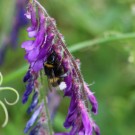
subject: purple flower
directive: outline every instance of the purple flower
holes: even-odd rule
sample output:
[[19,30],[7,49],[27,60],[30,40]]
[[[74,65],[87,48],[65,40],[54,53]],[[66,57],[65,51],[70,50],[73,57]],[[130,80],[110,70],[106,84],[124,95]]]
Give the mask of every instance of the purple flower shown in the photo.
[[37,119],[42,110],[43,106],[43,103],[41,103],[41,104],[38,108],[34,113],[30,119],[27,123],[25,129],[24,128],[24,133],[27,133],[30,128],[31,128]]
[[38,76],[39,75],[35,72],[33,71],[29,71],[31,70],[29,69],[23,79],[23,80],[26,84],[26,89],[23,95],[23,97],[22,102],[25,103],[27,102],[29,96],[36,87],[37,82],[36,81],[36,80]]
[[18,37],[20,31],[22,27],[26,26],[28,23],[28,22],[24,15],[25,11],[24,6],[25,8],[25,0],[17,0],[16,3],[15,14],[12,22],[11,23],[12,28],[10,33],[9,34],[8,36],[7,34],[3,41],[2,46],[0,49],[0,65],[2,64],[6,53],[6,50],[9,48],[7,47],[12,47],[14,49],[17,47]]
[[[98,104],[94,95],[89,89],[84,81],[80,72],[80,60],[75,60],[66,47],[62,35],[58,31],[56,27],[53,19],[48,16],[48,15],[37,2],[33,3],[29,3],[28,8],[28,12],[26,13],[26,17],[31,20],[31,26],[27,29],[28,35],[32,40],[25,41],[22,45],[26,52],[25,58],[30,65],[29,70],[25,76],[23,81],[27,83],[26,91],[25,91],[23,99],[23,103],[27,101],[29,95],[32,93],[33,89],[38,89],[40,91],[40,85],[38,77],[42,76],[40,72],[44,66],[45,73],[52,83],[56,82],[57,83],[61,85],[61,83],[65,84],[64,91],[64,96],[70,98],[70,104],[67,116],[64,125],[65,128],[70,129],[68,133],[57,133],[54,135],[93,135],[93,131],[97,135],[101,135],[98,127],[93,120],[89,111],[87,107],[87,100],[91,103],[92,107],[91,111],[95,114],[97,114]],[[46,129],[41,128],[43,124],[47,121],[45,117],[46,116],[46,112],[41,115],[38,121],[41,125],[36,127],[31,131],[31,135],[35,135],[45,134]],[[25,134],[36,120],[41,110],[39,109],[34,112],[31,118],[28,122],[25,129]],[[28,112],[34,111],[34,109],[38,102],[38,97],[35,92],[30,106],[28,109]],[[50,95],[49,93],[48,102],[49,110],[53,110],[54,113],[60,102],[50,103]],[[48,75],[46,72],[46,67],[47,63],[49,68]],[[54,54],[56,55],[49,61],[50,57]],[[55,96],[52,100],[57,99],[56,94],[54,94]],[[37,4],[37,8],[35,8],[34,4]],[[55,90],[55,85],[52,85]],[[52,111],[50,111],[52,117]]]
[[29,135],[49,135],[50,134],[48,130],[49,129],[47,129],[42,125],[41,125],[38,130],[38,132],[32,132],[34,133]]
[[93,129],[96,135],[100,135],[100,130],[98,126],[97,126],[95,122],[93,122],[93,126],[94,124]]
[[[75,89],[74,89],[72,95],[69,109],[68,114],[66,120],[64,124],[65,127],[68,128],[72,127],[70,131],[70,134],[73,135],[78,134],[76,133],[81,133],[81,134],[83,133],[85,135],[85,134],[90,135],[92,135],[92,127],[93,129],[92,125],[91,120],[87,111],[87,109],[84,104],[84,102],[79,99],[77,99],[78,97],[76,96]],[[77,86],[74,86],[74,88],[78,88]]]
[[94,95],[90,90],[86,84],[86,82],[84,85],[86,93],[87,93],[88,97],[89,100],[92,106],[92,107],[91,111],[95,114],[97,114],[98,110],[98,103]]
[[67,87],[66,88],[64,91],[64,96],[71,96],[72,92],[71,93],[72,87],[72,77],[70,73],[69,75],[64,78],[64,80],[66,84]]
[[7,45],[2,45],[4,46],[0,47],[0,66],[2,64],[7,50]]
[[41,125],[40,123],[37,123],[35,127],[30,131],[29,135],[37,135],[40,129]]
[[87,113],[87,109],[82,102],[79,103],[80,113],[81,111],[82,124],[81,131],[78,131],[85,134],[92,135],[92,128],[93,126],[91,121],[92,121],[90,117],[89,116],[88,111]]
[[34,80],[31,78],[28,82],[26,86],[26,89],[24,93],[22,102],[25,103],[26,103],[29,96],[34,88]]
[[63,133],[65,132],[61,133],[56,133],[53,135],[71,135],[68,133]]
[[32,79],[32,76],[30,72],[30,71],[29,69],[23,79],[23,82],[27,82],[31,77]]
[[[35,40],[31,40],[27,41],[22,44],[22,48],[25,48],[26,52],[25,58],[27,59],[30,64],[31,68],[36,72],[37,72],[43,68],[43,64],[47,57],[50,53],[50,48],[51,50],[52,43],[54,36],[49,29],[50,28],[46,28],[45,19],[43,12],[39,9],[38,8],[39,12],[39,25],[37,25],[36,13],[35,12],[34,8],[31,6],[29,6],[30,10],[30,13],[32,26],[28,28],[28,32],[30,36],[31,37],[35,36]],[[37,33],[35,34],[33,34],[33,31]]]
[[31,102],[30,106],[27,111],[28,114],[32,112],[35,108],[37,105],[39,100],[38,97],[38,92],[35,92],[32,98],[32,102]]
[[28,22],[24,15],[25,11],[24,6],[25,8],[25,0],[17,0],[16,7],[16,14],[14,19],[13,26],[11,33],[10,41],[8,42],[13,46],[11,47],[16,48],[18,36],[20,29],[28,24]]

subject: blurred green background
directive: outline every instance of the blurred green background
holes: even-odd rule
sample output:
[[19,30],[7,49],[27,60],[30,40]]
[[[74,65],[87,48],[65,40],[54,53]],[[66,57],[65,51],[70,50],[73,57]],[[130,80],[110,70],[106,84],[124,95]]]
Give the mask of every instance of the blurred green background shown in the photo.
[[[119,40],[111,42],[107,42],[103,44],[97,44],[93,46],[78,50],[72,54],[81,60],[81,70],[85,80],[89,84],[94,84],[89,87],[94,92],[99,104],[99,112],[97,116],[93,116],[94,119],[99,126],[101,130],[102,135],[135,135],[135,62],[135,38],[133,39]],[[131,33],[135,32],[135,0],[39,0],[48,11],[51,16],[56,19],[57,24],[58,28],[64,36],[68,47],[85,41],[90,40],[107,37],[107,38],[114,37],[121,34]],[[22,81],[24,74],[20,72],[17,77],[12,77],[14,72],[24,67],[27,63],[24,59],[24,55],[25,53],[23,49],[21,49],[21,43],[27,39],[27,35],[26,28],[22,28],[19,34],[19,40],[17,49],[13,50],[9,47],[7,51],[4,63],[0,68],[0,70],[5,78],[5,82],[3,82],[2,86],[10,86],[18,90],[21,98],[23,93],[25,89],[25,85]],[[4,128],[0,128],[0,135],[24,135],[23,131],[25,124],[29,117],[26,113],[26,110],[29,104],[23,105],[22,106],[21,99],[19,101],[15,106],[10,106],[6,105],[8,109],[9,115],[9,121],[8,125]],[[14,14],[15,0],[0,0],[0,7],[1,10],[0,15],[0,39],[8,34],[11,28],[11,24]],[[54,121],[54,128],[57,132],[66,130],[62,126],[65,117],[67,113],[69,103],[67,98],[64,98],[61,103],[59,107],[58,112]],[[5,97],[10,101],[14,100],[15,96],[12,92],[6,91],[0,93],[0,101]],[[0,125],[2,125],[5,116],[2,108],[0,105]],[[0,47],[2,44],[2,39],[0,42]]]

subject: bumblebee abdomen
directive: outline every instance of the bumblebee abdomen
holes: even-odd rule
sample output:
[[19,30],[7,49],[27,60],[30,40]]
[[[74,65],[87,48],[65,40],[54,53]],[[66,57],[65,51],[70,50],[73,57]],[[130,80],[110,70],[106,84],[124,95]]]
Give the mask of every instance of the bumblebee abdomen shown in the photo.
[[46,63],[43,65],[48,68],[54,68],[54,65]]
[[49,81],[52,86],[55,87],[59,85],[61,81],[61,78],[57,77],[52,77],[54,78],[49,78]]
[[50,64],[45,63],[44,66],[44,70],[46,75],[48,76],[52,76],[52,74],[54,66]]

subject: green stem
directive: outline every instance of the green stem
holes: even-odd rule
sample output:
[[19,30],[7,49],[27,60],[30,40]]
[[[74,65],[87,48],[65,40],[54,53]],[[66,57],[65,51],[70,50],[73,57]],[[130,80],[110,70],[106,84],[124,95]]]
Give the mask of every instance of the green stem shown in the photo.
[[[52,125],[51,124],[50,117],[48,109],[48,106],[46,100],[47,95],[43,96],[45,108],[46,114],[46,116],[48,120],[47,119],[49,130],[49,134],[52,135],[53,135]],[[46,90],[44,88],[42,91],[42,95],[46,92],[43,92],[44,91]]]
[[41,95],[40,93],[41,99],[42,100],[43,98],[44,102],[45,110],[45,114],[47,119],[47,123],[49,131],[49,133],[48,131],[49,135],[53,135],[53,131],[52,127],[49,113],[48,109],[47,100],[47,92],[45,91],[45,87],[43,86],[47,86],[45,84],[45,79],[43,77],[42,72],[40,72],[41,88],[40,91]]
[[14,79],[15,78],[19,78],[20,76],[24,76],[24,75],[28,68],[28,65],[24,65],[26,66],[23,66],[17,70],[16,70],[4,77],[4,81],[3,84],[6,83],[7,83]]
[[[73,53],[81,49],[83,49],[87,47],[90,47],[95,45],[99,45],[105,43],[117,41],[123,40],[121,41],[131,39],[135,39],[135,33],[126,33],[128,34],[124,34],[112,36],[108,37],[100,38],[92,40],[85,41],[77,44],[71,45],[73,46],[69,47],[69,50],[72,54]],[[6,76],[5,76],[4,80],[5,80],[4,82],[6,83],[15,78],[17,78],[21,76],[22,75],[24,75],[28,68],[28,66],[24,65],[26,66],[24,66],[17,70],[11,73]]]
[[122,40],[123,41],[124,40],[135,39],[135,33],[128,33],[126,34],[121,34],[108,37],[93,39],[95,40],[90,40],[79,43],[73,45],[68,49],[72,52],[75,52],[79,50],[84,48],[89,47],[96,45],[99,45],[105,43],[118,41]]

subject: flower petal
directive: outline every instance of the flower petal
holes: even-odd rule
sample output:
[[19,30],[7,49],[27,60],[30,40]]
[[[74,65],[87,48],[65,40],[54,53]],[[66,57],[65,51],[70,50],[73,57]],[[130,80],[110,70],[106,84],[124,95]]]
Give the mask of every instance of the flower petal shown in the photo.
[[29,52],[28,55],[28,60],[29,62],[33,62],[36,61],[39,54],[39,49],[37,48],[35,48]]
[[38,108],[34,113],[30,119],[27,123],[25,129],[24,128],[24,133],[27,133],[31,126],[33,126],[33,125],[41,112],[41,111],[43,107],[43,103],[41,103],[41,104]]
[[42,60],[40,61],[33,62],[31,66],[34,71],[36,72],[40,71],[43,67],[43,61]]
[[32,40],[28,40],[30,41],[26,41],[22,43],[21,47],[25,49],[27,51],[29,51],[33,49],[34,48],[33,43],[35,41]]

